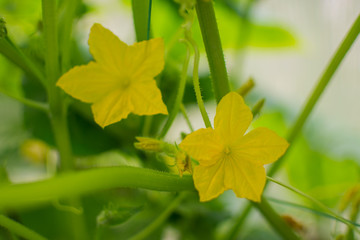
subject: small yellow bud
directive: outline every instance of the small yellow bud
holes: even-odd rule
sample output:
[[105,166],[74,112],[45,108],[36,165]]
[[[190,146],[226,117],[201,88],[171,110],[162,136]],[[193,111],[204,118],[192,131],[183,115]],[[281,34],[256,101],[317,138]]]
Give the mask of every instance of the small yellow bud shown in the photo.
[[162,141],[156,139],[144,137],[136,137],[136,140],[139,142],[134,143],[135,148],[139,149],[140,150],[151,152],[161,152],[162,150]]
[[45,163],[48,157],[51,150],[49,146],[47,144],[40,140],[32,139],[28,139],[22,144],[21,149],[21,153],[25,158],[31,162],[36,163]]
[[172,155],[174,155],[177,151],[175,146],[171,144],[153,138],[143,137],[136,137],[136,140],[138,140],[138,142],[134,143],[135,148],[136,148],[143,151],[151,152],[164,153]]

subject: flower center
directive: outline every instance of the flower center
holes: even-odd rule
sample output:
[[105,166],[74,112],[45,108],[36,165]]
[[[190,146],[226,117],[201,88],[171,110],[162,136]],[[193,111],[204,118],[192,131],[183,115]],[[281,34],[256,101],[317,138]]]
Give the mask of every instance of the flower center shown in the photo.
[[230,146],[226,146],[224,149],[224,153],[227,155],[229,155],[231,152],[230,148],[228,147]]
[[125,77],[121,77],[119,80],[119,84],[122,89],[127,89],[131,84],[131,78],[127,76],[123,76]]

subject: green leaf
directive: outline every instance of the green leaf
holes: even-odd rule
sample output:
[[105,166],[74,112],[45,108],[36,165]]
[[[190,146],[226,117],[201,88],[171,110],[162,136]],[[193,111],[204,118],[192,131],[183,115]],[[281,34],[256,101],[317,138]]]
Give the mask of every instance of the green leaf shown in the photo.
[[291,151],[288,159],[287,168],[291,185],[328,204],[331,205],[335,204],[339,199],[339,198],[347,189],[356,184],[359,178],[359,167],[355,161],[348,159],[337,159],[315,151],[311,149],[311,147],[305,139],[300,137]]
[[296,39],[292,33],[283,26],[283,24],[273,24],[269,22],[263,23],[259,23],[255,20],[245,21],[239,17],[236,13],[220,6],[216,10],[218,21],[219,30],[222,42],[224,48],[241,48],[244,46],[258,47],[265,48],[293,47],[297,45]]

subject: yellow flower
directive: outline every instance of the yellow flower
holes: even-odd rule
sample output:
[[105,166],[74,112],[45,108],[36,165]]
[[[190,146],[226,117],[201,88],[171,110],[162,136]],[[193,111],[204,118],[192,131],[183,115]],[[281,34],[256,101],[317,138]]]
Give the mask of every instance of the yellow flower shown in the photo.
[[264,128],[257,128],[244,135],[251,122],[253,117],[251,111],[245,104],[241,96],[233,91],[222,98],[216,110],[216,114],[214,122],[214,129],[210,128],[200,129],[188,135],[179,146],[200,163],[195,167],[193,177],[195,186],[199,193],[200,197],[200,201],[207,201],[217,197],[226,190],[233,189],[237,197],[244,198],[254,201],[260,202],[262,192],[265,185],[266,175],[263,165],[271,163],[275,161],[284,154],[288,146],[287,141],[279,136],[271,130]]
[[164,66],[164,47],[163,40],[158,38],[140,42],[133,45],[129,46],[123,42],[110,31],[99,24],[94,24],[91,29],[88,43],[91,53],[95,60],[86,65],[74,67],[60,78],[56,84],[71,96],[87,103],[92,103],[91,107],[96,122],[102,127],[109,125],[127,117],[130,112],[139,115],[169,114],[162,100],[161,93],[156,84],[154,77],[162,71]]

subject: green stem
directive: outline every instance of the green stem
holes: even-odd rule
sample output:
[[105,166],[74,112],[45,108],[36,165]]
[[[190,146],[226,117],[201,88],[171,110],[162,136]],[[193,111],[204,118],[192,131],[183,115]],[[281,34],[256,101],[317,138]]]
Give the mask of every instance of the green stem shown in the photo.
[[57,20],[57,10],[56,5],[57,1],[51,0],[42,0],[42,9],[43,25],[43,29],[45,44],[45,58],[46,76],[49,86],[55,85],[56,82],[59,76],[59,51],[58,47]]
[[149,135],[150,137],[150,133],[152,124],[153,116],[145,116],[144,122],[142,130],[142,136],[148,137]]
[[0,92],[1,93],[23,104],[29,107],[31,107],[35,109],[37,109],[46,113],[49,113],[49,108],[48,104],[32,100],[21,97],[10,95],[6,93],[2,92]]
[[212,1],[197,0],[196,9],[198,18],[205,47],[212,79],[214,92],[215,96],[217,102],[219,102],[223,96],[227,94],[230,90],[225,62],[219,33]]
[[53,178],[36,182],[20,184],[8,184],[0,185],[1,198],[0,199],[0,211],[7,208],[16,208],[51,202],[55,199],[63,198],[73,196],[78,196],[103,190],[122,187],[131,188],[142,188],[151,190],[175,192],[180,191],[193,191],[195,190],[191,176],[183,176],[182,178],[177,175],[153,170],[149,169],[125,166],[121,167],[117,167],[93,169],[79,172],[72,172],[64,173]]
[[154,221],[140,232],[134,236],[129,239],[132,240],[140,240],[145,239],[148,237],[166,221],[170,215],[182,201],[187,195],[187,193],[180,193],[168,206]]
[[58,46],[57,23],[57,17],[56,1],[52,0],[42,0],[43,18],[43,27],[46,51],[45,58],[46,76],[48,84],[49,82],[48,88],[50,111],[50,116],[55,139],[59,152],[61,160],[61,170],[65,171],[69,171],[73,169],[73,161],[69,134],[67,124],[67,106],[64,104],[62,92],[55,85],[59,75],[59,51]]
[[[345,56],[356,39],[360,32],[360,14],[357,18],[351,28],[342,42],[325,70],[321,76],[315,88],[307,101],[307,102],[290,131],[287,138],[289,143],[295,142],[294,141],[300,132],[317,102],[326,87]],[[284,160],[286,155],[285,155],[274,163],[269,171],[269,176],[273,176],[277,171],[282,164]]]
[[190,58],[190,44],[186,41],[184,41],[187,46],[187,51],[185,59],[183,64],[183,68],[181,73],[179,85],[177,89],[178,89],[177,94],[174,105],[170,114],[160,134],[159,138],[164,138],[171,126],[175,118],[179,111],[180,107],[182,103],[184,93],[186,84],[187,74]]
[[191,38],[190,34],[184,34],[188,36],[186,36],[186,41],[187,39],[193,48],[194,52],[194,59],[193,78],[193,83],[196,97],[199,108],[205,125],[208,129],[209,126],[211,128],[212,126],[206,111],[202,97],[201,92],[199,79],[198,72],[200,58],[200,54],[197,46],[195,41]]
[[255,206],[262,214],[267,220],[267,221],[276,231],[279,235],[283,237],[283,239],[290,240],[295,239],[299,239],[299,237],[293,232],[289,226],[272,208],[265,198],[262,198],[261,203],[251,202],[253,206]]
[[42,71],[12,42],[8,37],[3,37],[5,38],[0,38],[0,53],[16,65],[21,69],[27,74],[37,79],[46,87],[46,83],[44,75]]
[[[134,25],[136,36],[136,38],[138,42],[146,40],[149,40],[151,34],[150,31],[151,10],[150,8],[151,4],[151,0],[132,0],[132,8]],[[142,131],[142,136],[149,136],[152,124],[153,116],[145,116]]]
[[142,1],[136,0],[132,0],[132,4],[133,18],[136,36],[136,38],[138,42],[143,41],[148,39],[148,29],[150,16],[149,15],[150,11],[149,13],[150,0],[140,0]]
[[186,112],[186,110],[183,104],[181,104],[180,107],[180,109],[184,117],[191,132],[195,131],[194,130],[194,129],[188,116]]
[[319,207],[321,209],[338,220],[338,221],[342,222],[347,225],[352,229],[360,233],[360,231],[351,223],[347,220],[337,214],[328,207],[322,203],[318,200],[293,187],[280,182],[270,177],[267,177],[268,180],[273,182],[297,194],[309,200]]
[[40,235],[32,230],[21,224],[3,215],[0,215],[0,226],[1,226],[7,229],[12,233],[29,240],[46,240],[46,238]]
[[[48,86],[48,91],[50,111],[50,118],[56,144],[59,152],[61,162],[60,171],[67,172],[74,170],[74,163],[72,153],[69,131],[67,124],[67,104],[64,103],[65,96],[56,85],[60,73],[59,60],[57,17],[57,1],[53,0],[42,0],[43,29],[45,44],[45,59],[46,75]],[[73,215],[69,215],[69,217],[66,221],[71,229],[72,239],[88,239],[85,222],[84,221],[83,216]],[[70,205],[81,205],[80,199],[70,198],[65,201]]]
[[63,110],[62,109],[61,114],[57,115],[53,114],[52,121],[52,127],[56,144],[59,152],[61,161],[60,170],[63,171],[73,171],[74,169],[74,162],[72,154],[72,150],[70,142],[69,129],[68,131],[67,117],[65,111],[67,110]]
[[71,45],[71,41],[72,29],[76,10],[80,0],[67,0],[65,1],[61,1],[63,2],[65,11],[64,12],[64,16],[61,22],[62,22],[61,27],[62,27],[61,36],[60,34],[61,42],[60,48],[61,52],[61,73],[65,73],[70,67]]

